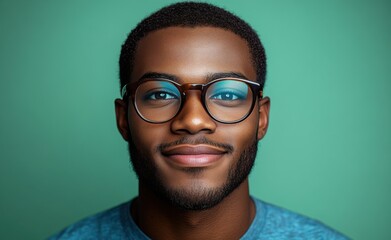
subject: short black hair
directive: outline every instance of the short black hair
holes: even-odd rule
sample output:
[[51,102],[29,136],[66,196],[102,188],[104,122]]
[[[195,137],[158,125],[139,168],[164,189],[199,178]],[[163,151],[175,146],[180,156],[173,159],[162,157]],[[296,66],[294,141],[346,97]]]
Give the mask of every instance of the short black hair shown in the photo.
[[221,8],[207,3],[195,2],[180,2],[162,8],[141,21],[129,34],[126,40],[122,46],[119,62],[120,86],[121,88],[130,81],[130,77],[133,70],[134,58],[138,42],[151,32],[165,28],[174,26],[185,27],[190,27],[207,26],[220,28],[231,31],[245,40],[249,47],[257,77],[256,81],[260,83],[263,87],[265,82],[266,74],[266,58],[263,46],[255,30],[246,22],[232,13]]

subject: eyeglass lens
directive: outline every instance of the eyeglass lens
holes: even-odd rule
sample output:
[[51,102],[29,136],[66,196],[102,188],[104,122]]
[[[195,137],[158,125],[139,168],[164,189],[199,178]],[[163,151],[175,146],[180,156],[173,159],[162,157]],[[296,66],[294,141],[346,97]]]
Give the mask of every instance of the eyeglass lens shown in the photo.
[[[253,94],[250,87],[244,82],[236,80],[220,80],[209,85],[204,95],[205,99],[204,100],[205,106],[210,115],[217,120],[223,122],[234,122],[241,119],[246,116],[251,109],[253,98]],[[147,81],[139,85],[135,93],[135,106],[140,115],[145,119],[152,122],[162,122],[167,121],[174,117],[180,109],[182,100],[181,93],[176,85],[168,81],[156,80]]]

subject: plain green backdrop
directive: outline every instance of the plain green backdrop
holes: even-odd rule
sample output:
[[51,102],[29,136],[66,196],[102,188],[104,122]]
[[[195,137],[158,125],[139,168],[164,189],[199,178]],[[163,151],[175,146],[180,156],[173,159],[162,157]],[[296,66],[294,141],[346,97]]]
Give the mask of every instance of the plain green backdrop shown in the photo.
[[[269,66],[265,93],[272,98],[270,126],[266,138],[262,140],[255,168],[250,177],[252,194],[267,201],[315,218],[355,239],[391,239],[391,72],[391,5],[390,1],[314,0],[216,1],[211,2],[232,11],[250,23],[259,34],[266,48]],[[128,200],[137,194],[137,181],[129,163],[126,144],[116,131],[113,100],[119,96],[118,73],[117,63],[121,45],[130,30],[144,17],[172,1],[106,1],[0,0],[0,188],[0,239],[43,239],[75,221]]]

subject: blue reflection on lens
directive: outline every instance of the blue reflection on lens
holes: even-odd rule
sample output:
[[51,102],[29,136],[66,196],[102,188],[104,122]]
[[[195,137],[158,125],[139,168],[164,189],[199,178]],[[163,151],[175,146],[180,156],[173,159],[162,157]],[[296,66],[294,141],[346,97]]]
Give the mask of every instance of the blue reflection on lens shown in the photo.
[[180,94],[178,90],[172,83],[161,81],[153,81],[155,82],[151,82],[147,83],[149,84],[147,89],[145,89],[145,93],[143,99],[146,100],[169,100],[178,99],[180,98]]
[[209,89],[208,90],[208,99],[224,101],[245,100],[247,99],[248,95],[248,88],[247,84],[244,83],[239,81],[231,80],[226,80],[224,81],[219,81],[211,85]]

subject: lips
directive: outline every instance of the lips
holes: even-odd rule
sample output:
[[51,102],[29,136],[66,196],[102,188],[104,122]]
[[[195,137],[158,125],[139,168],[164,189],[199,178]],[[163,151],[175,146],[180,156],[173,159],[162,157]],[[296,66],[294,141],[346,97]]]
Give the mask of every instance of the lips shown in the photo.
[[220,159],[223,155],[228,152],[224,149],[208,145],[177,145],[163,150],[162,153],[167,159],[175,164],[185,167],[205,167],[210,165],[214,163]]

